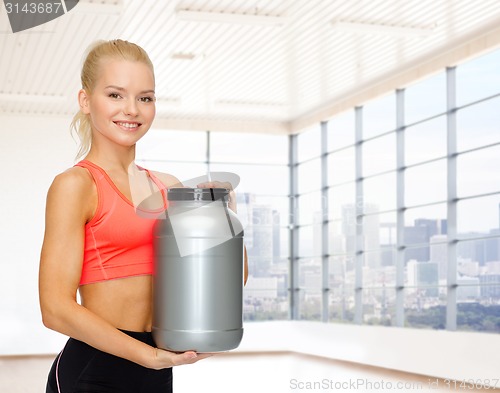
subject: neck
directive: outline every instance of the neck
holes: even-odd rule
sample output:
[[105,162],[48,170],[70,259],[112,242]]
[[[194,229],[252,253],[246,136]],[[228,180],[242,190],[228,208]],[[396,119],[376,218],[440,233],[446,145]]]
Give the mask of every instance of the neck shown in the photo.
[[85,159],[93,162],[105,169],[110,170],[122,170],[127,172],[129,167],[135,160],[135,145],[130,147],[125,147],[108,151],[110,149],[103,149],[93,145],[90,150]]

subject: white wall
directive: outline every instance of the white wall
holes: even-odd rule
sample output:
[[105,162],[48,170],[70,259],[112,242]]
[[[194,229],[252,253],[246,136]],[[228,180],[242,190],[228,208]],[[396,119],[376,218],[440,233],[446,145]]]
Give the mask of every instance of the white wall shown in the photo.
[[0,354],[54,353],[62,341],[60,335],[50,332],[42,325],[38,304],[38,270],[40,249],[43,237],[45,200],[47,190],[55,175],[73,164],[76,151],[76,145],[69,132],[71,118],[2,116],[0,118],[0,205],[1,209],[0,230]]

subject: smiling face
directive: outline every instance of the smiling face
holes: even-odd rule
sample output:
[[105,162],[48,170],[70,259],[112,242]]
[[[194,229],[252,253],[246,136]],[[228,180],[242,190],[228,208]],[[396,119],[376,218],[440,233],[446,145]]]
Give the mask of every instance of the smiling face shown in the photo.
[[91,93],[81,90],[79,94],[79,101],[82,112],[89,115],[92,129],[92,144],[114,144],[125,147],[132,147],[149,130],[155,115],[154,75],[151,69],[145,63],[122,60],[108,60],[101,63],[99,76]]

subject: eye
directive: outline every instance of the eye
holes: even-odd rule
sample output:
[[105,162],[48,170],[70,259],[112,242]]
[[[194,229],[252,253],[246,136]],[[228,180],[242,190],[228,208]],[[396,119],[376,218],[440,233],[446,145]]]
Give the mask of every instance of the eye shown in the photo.
[[139,100],[141,102],[147,103],[156,101],[154,97],[146,96],[144,97],[140,97]]
[[113,93],[115,92],[108,94],[108,97],[115,99],[121,98],[121,96],[117,93]]

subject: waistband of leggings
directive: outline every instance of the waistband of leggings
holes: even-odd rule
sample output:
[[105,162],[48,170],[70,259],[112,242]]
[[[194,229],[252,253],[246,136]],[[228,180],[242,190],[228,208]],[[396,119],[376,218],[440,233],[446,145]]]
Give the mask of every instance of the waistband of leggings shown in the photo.
[[144,332],[130,331],[123,329],[117,329],[124,333],[142,342],[146,343],[150,345],[154,345],[154,341],[151,332]]

